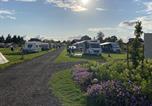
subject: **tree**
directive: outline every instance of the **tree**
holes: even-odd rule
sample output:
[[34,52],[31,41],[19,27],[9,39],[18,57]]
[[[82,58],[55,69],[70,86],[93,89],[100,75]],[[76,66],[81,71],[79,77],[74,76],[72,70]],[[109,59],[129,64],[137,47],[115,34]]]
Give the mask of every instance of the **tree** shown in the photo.
[[140,50],[141,44],[140,39],[142,38],[140,38],[143,33],[142,29],[142,25],[141,27],[142,23],[143,22],[139,21],[137,22],[136,22],[134,34],[135,36],[135,38],[132,43],[131,57],[133,66],[135,68],[139,67],[138,66],[140,61],[141,61]]
[[100,32],[97,33],[97,40],[99,40],[102,44],[103,41],[104,33],[100,31]]
[[123,48],[124,50],[124,43],[122,39],[118,39],[120,40],[117,40],[117,42],[122,50]]
[[0,38],[0,43],[4,43],[5,41],[3,34]]
[[87,35],[83,36],[82,35],[81,40],[91,40],[91,38]]
[[115,35],[113,36],[111,36],[110,40],[111,38],[111,42],[116,42],[118,39]]
[[12,41],[11,35],[9,33],[8,36],[6,38],[5,43],[11,43]]
[[12,39],[12,42],[16,44],[18,44],[18,43],[20,39],[19,40],[15,34]]

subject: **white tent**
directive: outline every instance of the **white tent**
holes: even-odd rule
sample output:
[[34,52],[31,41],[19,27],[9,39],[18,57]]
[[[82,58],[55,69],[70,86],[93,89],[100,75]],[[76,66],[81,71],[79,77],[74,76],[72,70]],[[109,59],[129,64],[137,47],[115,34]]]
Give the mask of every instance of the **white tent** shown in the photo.
[[0,64],[4,64],[8,62],[9,62],[3,55],[0,51]]

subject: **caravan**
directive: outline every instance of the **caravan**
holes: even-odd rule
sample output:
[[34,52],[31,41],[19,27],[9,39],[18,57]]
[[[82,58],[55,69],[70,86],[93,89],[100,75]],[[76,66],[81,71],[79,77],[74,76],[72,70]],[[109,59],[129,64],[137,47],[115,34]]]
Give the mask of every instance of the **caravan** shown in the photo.
[[41,47],[43,51],[51,49],[50,48],[49,43],[41,43]]
[[33,53],[40,52],[42,50],[41,46],[41,42],[31,41],[30,42],[26,42],[24,46],[23,51],[25,53]]
[[100,42],[96,40],[84,40],[86,41],[81,41],[74,44],[72,45],[77,47],[75,48],[83,53],[81,54],[88,55],[101,55],[102,52],[100,46]]
[[121,51],[120,46],[115,42],[104,42],[106,43],[101,43],[100,45],[103,52],[107,52],[110,53],[108,52],[113,53],[120,53]]

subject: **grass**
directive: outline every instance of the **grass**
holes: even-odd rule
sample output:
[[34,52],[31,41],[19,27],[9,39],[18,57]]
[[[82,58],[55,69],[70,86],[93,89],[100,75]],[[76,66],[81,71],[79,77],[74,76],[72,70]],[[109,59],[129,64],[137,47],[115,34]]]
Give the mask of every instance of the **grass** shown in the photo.
[[78,86],[74,83],[71,76],[71,72],[69,70],[66,70],[62,71],[55,73],[52,77],[49,82],[50,89],[53,90],[54,95],[59,98],[59,99],[63,106],[85,106],[86,102],[86,98],[85,97]]
[[93,61],[103,61],[107,60],[105,61],[116,60],[125,59],[126,58],[126,54],[122,53],[123,54],[113,54],[115,53],[111,54],[111,57],[108,57],[108,54],[104,53],[103,52],[102,56],[71,56],[67,55],[66,49],[65,48],[55,61],[56,63],[71,62],[86,61],[90,61],[88,62]]
[[103,53],[102,56],[107,60],[119,60],[126,59],[127,58],[126,53],[116,54],[117,53],[112,53],[110,54],[111,58],[110,56],[109,58],[107,53]]
[[20,52],[20,48],[15,49],[13,52],[9,49],[11,48],[0,48],[0,52],[2,52],[2,54],[10,61],[8,63],[4,64],[0,64],[0,69],[3,69],[7,67],[11,66],[15,64],[21,63],[25,61],[32,60],[34,58],[38,57],[47,53],[48,53],[48,51],[44,51],[37,53],[28,54],[24,55],[24,57],[22,60],[22,56]]

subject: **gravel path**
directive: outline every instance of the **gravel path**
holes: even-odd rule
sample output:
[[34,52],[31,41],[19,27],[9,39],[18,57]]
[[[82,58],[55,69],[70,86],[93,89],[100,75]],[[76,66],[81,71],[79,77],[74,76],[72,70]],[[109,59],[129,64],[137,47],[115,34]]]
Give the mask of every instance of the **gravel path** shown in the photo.
[[56,99],[48,88],[48,82],[53,72],[57,71],[58,70],[64,69],[72,67],[72,66],[77,63],[65,63],[57,64],[53,63],[55,59],[60,53],[62,50],[63,49],[58,49],[58,50],[51,52],[45,55],[27,62],[21,63],[23,64],[16,65],[7,69],[3,70],[0,71],[0,106],[60,106],[60,104],[57,99],[57,97]]

